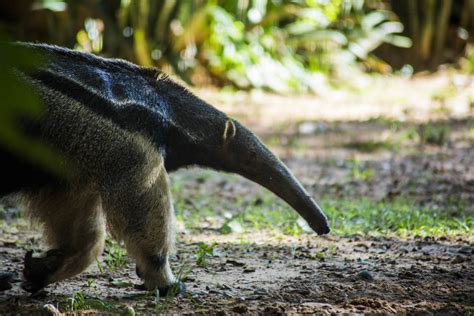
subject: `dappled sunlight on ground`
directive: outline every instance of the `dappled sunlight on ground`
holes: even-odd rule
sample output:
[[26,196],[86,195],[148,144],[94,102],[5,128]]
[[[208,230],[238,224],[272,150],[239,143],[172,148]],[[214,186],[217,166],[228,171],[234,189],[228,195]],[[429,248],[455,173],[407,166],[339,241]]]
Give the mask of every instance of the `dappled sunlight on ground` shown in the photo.
[[474,76],[465,75],[446,70],[432,75],[420,74],[410,79],[400,77],[382,76],[375,76],[367,77],[361,85],[355,82],[354,89],[332,90],[326,94],[315,97],[304,95],[283,96],[259,92],[216,93],[215,89],[198,89],[194,92],[210,103],[229,114],[238,117],[250,124],[254,123],[264,130],[289,121],[344,121],[365,120],[378,117],[387,118],[404,121],[425,121],[442,117],[447,113],[456,118],[472,114],[474,98]]

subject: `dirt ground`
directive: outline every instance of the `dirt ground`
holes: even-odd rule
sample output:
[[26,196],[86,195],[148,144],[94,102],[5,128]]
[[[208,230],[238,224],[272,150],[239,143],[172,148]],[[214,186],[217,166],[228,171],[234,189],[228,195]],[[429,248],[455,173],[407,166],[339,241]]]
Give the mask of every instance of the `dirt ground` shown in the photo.
[[[205,233],[182,239],[179,248],[179,257],[191,258],[196,249],[196,241],[218,240],[219,255],[208,259],[205,267],[194,266],[186,279],[187,293],[179,296],[170,302],[155,303],[155,297],[134,289],[132,284],[139,284],[132,263],[118,273],[102,273],[95,267],[75,278],[49,287],[46,292],[34,299],[18,288],[0,295],[0,313],[41,311],[43,305],[63,303],[58,310],[63,310],[72,294],[79,291],[98,297],[124,312],[126,305],[131,306],[138,314],[158,312],[181,313],[261,313],[268,314],[291,313],[372,313],[376,314],[397,313],[414,313],[459,315],[467,312],[466,308],[474,306],[474,271],[472,261],[474,247],[464,238],[435,239],[429,238],[404,240],[392,237],[309,237],[276,239],[267,235],[253,236],[251,244],[241,244],[236,236],[221,237],[211,233]],[[19,268],[23,251],[4,241],[1,250],[8,268]],[[319,252],[324,254],[320,259],[314,254]],[[176,263],[173,268],[177,271],[181,268]],[[94,280],[94,285],[88,285],[88,280]]]
[[[474,311],[474,239],[472,233],[440,235],[355,233],[346,235],[334,234],[322,237],[311,234],[290,235],[267,230],[255,230],[246,234],[239,233],[223,234],[219,231],[222,219],[205,217],[192,227],[179,224],[178,251],[172,262],[174,271],[185,278],[187,292],[174,298],[161,298],[135,289],[134,285],[140,283],[133,263],[127,259],[125,267],[114,271],[100,270],[96,264],[77,277],[51,286],[34,297],[21,290],[18,283],[10,291],[0,292],[0,314],[15,313],[48,313],[45,305],[50,304],[49,311],[65,313],[101,313],[146,314],[152,313],[207,314],[293,314],[322,313],[453,315],[472,315]],[[284,160],[314,197],[329,199],[356,199],[362,196],[375,201],[388,201],[400,197],[412,200],[420,205],[442,208],[456,218],[462,205],[463,216],[474,217],[474,79],[446,73],[412,80],[395,78],[380,79],[372,84],[381,89],[369,95],[353,94],[318,97],[282,97],[262,94],[226,95],[203,89],[195,92],[248,124]],[[211,177],[203,177],[200,169],[177,171],[170,180],[177,182],[187,179],[175,195],[175,201],[192,200],[205,194],[213,197],[227,207],[239,199],[257,201],[262,191],[258,186],[240,178],[215,174]],[[25,249],[40,247],[40,236],[29,228],[23,219],[10,218],[8,207],[4,207],[5,218],[0,226],[0,260],[3,271],[21,271]],[[454,86],[455,92],[445,97],[438,94],[447,87]],[[436,135],[425,134],[428,124],[436,124]],[[209,255],[202,255],[202,244],[211,245]],[[229,212],[235,214],[242,210],[229,206]],[[365,170],[372,170],[370,176],[359,176]],[[354,160],[359,173],[354,175]]]

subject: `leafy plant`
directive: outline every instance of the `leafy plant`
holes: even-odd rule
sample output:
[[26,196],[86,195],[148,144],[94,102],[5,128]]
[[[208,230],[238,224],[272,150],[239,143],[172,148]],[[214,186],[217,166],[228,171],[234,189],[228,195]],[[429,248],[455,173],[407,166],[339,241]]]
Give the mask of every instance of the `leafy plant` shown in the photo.
[[68,303],[66,309],[73,312],[90,309],[108,312],[117,312],[117,309],[112,305],[100,299],[95,297],[91,297],[87,295],[82,291],[76,291],[72,297],[68,299]]
[[469,74],[474,74],[474,45],[470,44],[469,43],[466,47],[465,52],[466,52],[464,57],[461,62],[462,67],[463,71],[467,72]]
[[364,6],[358,5],[352,5],[349,10],[346,10],[346,18],[353,22],[345,24],[352,26],[349,28],[343,28],[342,32],[347,36],[347,49],[356,57],[362,60],[366,60],[370,53],[382,44],[387,43],[399,47],[407,48],[411,46],[411,41],[409,38],[399,35],[403,31],[404,25],[394,19],[396,18],[392,12],[378,9],[371,11],[364,10]]
[[317,252],[314,254],[314,258],[320,260],[320,261],[324,261],[325,260],[325,256],[323,252]]
[[[147,66],[172,67],[175,73],[189,83],[209,79],[221,85],[232,85],[242,89],[259,88],[283,93],[306,92],[323,93],[332,87],[327,75],[338,74],[342,69],[353,68],[357,61],[378,60],[370,53],[383,43],[406,47],[410,45],[410,40],[399,35],[403,28],[395,15],[384,6],[382,0],[277,0],[236,1],[230,0],[191,1],[128,0],[116,1],[101,5],[93,1],[45,1],[37,2],[32,10],[48,10],[46,18],[50,27],[46,31],[53,42],[70,46],[75,42],[78,49],[125,58]],[[51,30],[64,29],[60,36]],[[69,19],[59,19],[57,15],[65,15]],[[68,25],[63,21],[72,21]],[[83,12],[79,17],[77,12]]]
[[[118,243],[111,239],[107,238],[106,241],[104,253],[105,255],[104,262],[108,269],[113,272],[123,268],[127,265],[128,260],[126,250]],[[98,264],[99,268],[102,272],[99,261]]]
[[391,149],[395,146],[394,145],[388,141],[380,141],[369,140],[365,141],[355,141],[347,144],[346,147],[354,149],[359,151],[371,153],[382,149]]
[[215,244],[210,245],[203,242],[199,242],[197,245],[199,249],[195,252],[196,258],[196,264],[200,266],[205,266],[206,264],[206,259],[207,257],[216,255],[216,251]]
[[419,139],[422,144],[431,144],[441,146],[445,144],[449,141],[450,133],[450,129],[446,125],[442,124],[436,124],[430,122],[419,127],[417,132],[418,132]]
[[352,179],[357,180],[367,181],[373,178],[375,174],[375,169],[371,168],[365,166],[360,162],[356,160],[353,161],[353,166],[350,172],[350,176]]
[[27,136],[21,128],[21,119],[29,119],[33,120],[37,119],[43,110],[43,106],[39,97],[32,87],[18,76],[18,71],[30,71],[38,67],[44,62],[44,58],[22,46],[3,43],[4,37],[0,33],[0,87],[1,85],[0,94],[1,103],[0,110],[0,147],[44,168],[59,175],[63,174],[59,167],[60,155],[37,139]]
[[[145,65],[169,63],[178,75],[188,82],[197,73],[207,73],[213,81],[223,85],[234,85],[242,89],[257,88],[275,91],[280,93],[309,92],[319,93],[331,88],[327,75],[359,60],[375,59],[369,54],[383,43],[406,47],[410,45],[410,40],[399,35],[403,28],[393,13],[378,7],[381,1],[341,0],[324,1],[320,0],[244,1],[217,0],[202,2],[185,1],[179,2],[172,1],[168,2],[131,0],[123,2],[116,15],[120,17],[115,28],[127,30],[125,36],[130,37],[135,57],[138,62]],[[95,32],[86,31],[80,34],[93,34],[96,38]],[[107,47],[117,46],[116,42],[110,42]],[[107,36],[103,37],[107,45]]]
[[[198,49],[198,60],[205,60],[212,75],[220,78],[225,82],[231,82],[242,88],[256,87],[285,93],[297,91],[307,91],[318,92],[329,87],[323,74],[330,72],[340,61],[331,57],[341,55],[342,51],[351,52],[351,57],[345,61],[354,62],[356,58],[365,60],[372,51],[383,43],[388,43],[398,46],[406,47],[410,45],[410,40],[397,34],[403,30],[403,26],[394,20],[395,16],[387,11],[366,9],[362,0],[357,7],[350,1],[326,1],[285,1],[277,7],[271,1],[257,7],[256,2],[246,7],[246,15],[239,16],[229,12],[227,6],[208,5],[202,8],[188,25],[192,25],[192,29],[186,29],[181,36],[185,38],[197,38],[202,41],[193,43]],[[195,33],[206,27],[210,36],[202,37]]]

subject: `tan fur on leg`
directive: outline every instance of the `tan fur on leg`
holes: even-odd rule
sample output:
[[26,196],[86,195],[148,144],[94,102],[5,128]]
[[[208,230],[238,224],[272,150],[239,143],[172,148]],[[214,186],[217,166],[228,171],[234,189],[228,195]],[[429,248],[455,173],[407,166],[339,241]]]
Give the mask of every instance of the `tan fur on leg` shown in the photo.
[[141,276],[144,280],[148,289],[169,287],[177,281],[170,269],[168,259],[169,254],[174,251],[175,222],[168,182],[168,177],[165,171],[162,156],[154,150],[146,153],[148,159],[143,159],[146,163],[142,168],[141,172],[134,171],[134,178],[129,178],[125,191],[107,190],[116,194],[104,197],[104,209],[106,213],[108,223],[112,225],[113,234],[124,241],[128,252],[136,261]]

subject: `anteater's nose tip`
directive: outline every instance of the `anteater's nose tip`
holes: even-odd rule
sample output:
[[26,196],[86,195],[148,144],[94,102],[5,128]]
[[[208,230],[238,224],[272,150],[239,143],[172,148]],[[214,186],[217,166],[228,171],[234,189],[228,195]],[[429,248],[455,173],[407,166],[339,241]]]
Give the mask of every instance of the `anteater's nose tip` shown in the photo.
[[326,217],[323,217],[318,220],[310,222],[309,224],[312,229],[319,235],[324,235],[329,233],[330,231],[330,227]]
[[323,227],[321,227],[316,231],[318,235],[324,235],[330,233],[330,228],[327,222],[325,223],[323,223],[325,224],[321,226]]

